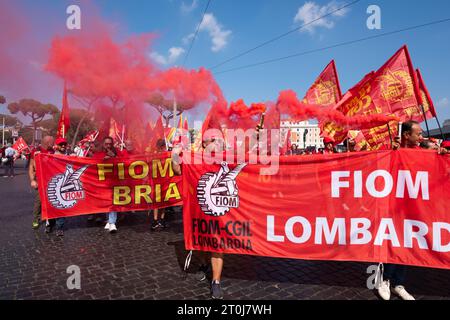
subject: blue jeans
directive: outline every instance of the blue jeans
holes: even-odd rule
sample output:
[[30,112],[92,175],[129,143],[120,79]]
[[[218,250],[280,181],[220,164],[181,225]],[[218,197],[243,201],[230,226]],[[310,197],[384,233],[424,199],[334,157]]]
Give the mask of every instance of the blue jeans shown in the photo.
[[110,212],[108,215],[108,223],[111,224],[116,224],[117,218],[117,212]]
[[402,265],[392,264],[385,264],[384,267],[384,274],[383,279],[388,280],[390,280],[390,284],[394,287],[400,285],[404,285],[404,283],[406,276],[406,266]]
[[60,217],[62,218],[50,219],[48,221],[48,225],[52,227],[52,229],[55,225],[56,223],[56,229],[59,230],[63,230],[65,221],[65,217]]

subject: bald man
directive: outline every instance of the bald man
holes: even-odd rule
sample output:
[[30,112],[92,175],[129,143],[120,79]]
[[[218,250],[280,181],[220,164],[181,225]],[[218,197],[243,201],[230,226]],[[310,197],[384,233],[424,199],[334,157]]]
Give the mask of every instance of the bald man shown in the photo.
[[[36,178],[36,170],[35,155],[40,153],[49,154],[54,154],[53,144],[54,146],[54,138],[50,136],[45,136],[42,140],[41,145],[36,150],[32,152],[31,157],[30,155],[29,174],[30,184],[33,189],[38,190],[38,184]],[[32,224],[32,228],[35,229],[39,228],[41,217],[41,200],[39,196],[39,192],[37,192],[34,205],[33,214],[34,218]]]

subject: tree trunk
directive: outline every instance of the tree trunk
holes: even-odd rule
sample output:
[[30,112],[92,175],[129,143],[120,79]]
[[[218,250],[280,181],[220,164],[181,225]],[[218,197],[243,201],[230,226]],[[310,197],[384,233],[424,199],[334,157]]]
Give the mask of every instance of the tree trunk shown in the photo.
[[79,131],[81,127],[81,126],[86,118],[89,114],[87,111],[86,114],[82,117],[77,126],[76,130],[74,134],[73,140],[71,146],[71,150],[75,150],[74,149]]
[[35,143],[37,128],[37,126],[35,122],[32,122],[33,128],[33,134],[32,145],[36,144]]

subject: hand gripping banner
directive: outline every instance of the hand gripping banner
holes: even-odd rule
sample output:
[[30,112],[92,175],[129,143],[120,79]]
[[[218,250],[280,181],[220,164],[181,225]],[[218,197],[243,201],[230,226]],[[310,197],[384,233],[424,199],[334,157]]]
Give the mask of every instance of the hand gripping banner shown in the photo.
[[42,204],[42,219],[48,219],[114,211],[119,212],[144,210],[181,205],[181,177],[175,176],[172,170],[170,152],[149,156],[134,156],[104,160],[63,156],[59,155],[40,154],[36,155],[36,163],[39,192]]
[[311,156],[285,157],[280,158],[278,173],[270,176],[260,175],[261,165],[244,163],[234,164],[183,164],[183,177],[184,227],[186,248],[193,250],[312,260],[379,262],[450,269],[450,208],[449,201],[450,179],[450,157],[437,154],[433,151],[398,150]]

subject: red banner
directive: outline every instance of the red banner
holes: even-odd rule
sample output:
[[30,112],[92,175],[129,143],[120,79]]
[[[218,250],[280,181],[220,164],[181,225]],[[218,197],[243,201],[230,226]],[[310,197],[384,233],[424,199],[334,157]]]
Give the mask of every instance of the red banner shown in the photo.
[[97,159],[72,157],[58,155],[40,154],[36,155],[37,175],[42,206],[42,219],[48,219],[114,211],[118,212],[135,211],[181,205],[181,177],[175,176],[172,170],[170,152],[149,156],[131,156],[127,158],[116,158],[102,161]]
[[437,155],[434,151],[404,150],[323,155],[303,157],[281,157],[278,174],[270,176],[259,175],[262,165],[251,164],[231,165],[184,164],[183,168],[184,234],[187,249],[229,253],[300,259],[373,262],[380,262],[450,269],[450,205],[448,201],[448,191],[450,187],[450,157]]

